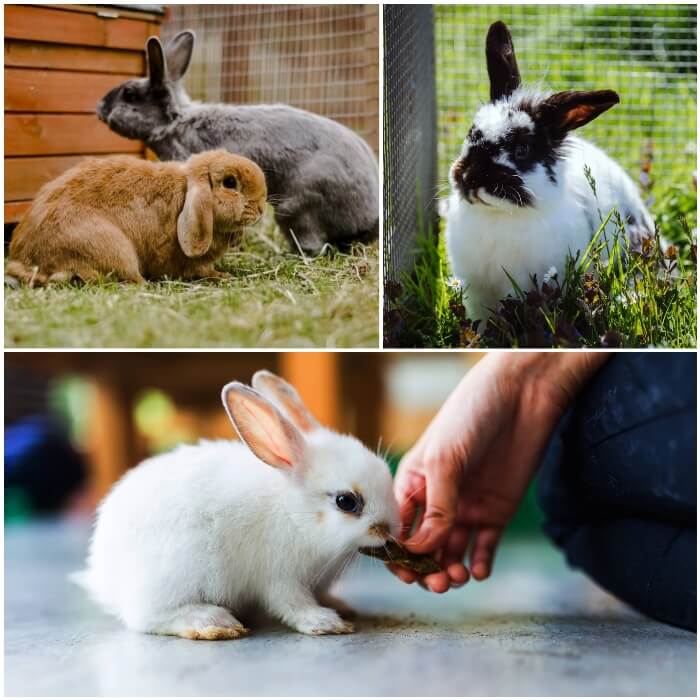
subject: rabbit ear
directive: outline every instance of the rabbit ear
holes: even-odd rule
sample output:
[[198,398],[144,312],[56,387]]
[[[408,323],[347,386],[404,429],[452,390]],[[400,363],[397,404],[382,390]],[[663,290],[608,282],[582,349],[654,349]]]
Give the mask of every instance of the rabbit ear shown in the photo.
[[256,391],[239,382],[232,382],[223,387],[222,400],[229,416],[240,437],[258,459],[273,467],[285,469],[299,468],[304,460],[305,442],[303,436],[272,404]]
[[178,81],[183,77],[189,66],[193,50],[195,38],[194,32],[190,30],[185,30],[174,36],[167,45],[165,51],[168,76],[172,81]]
[[157,37],[153,36],[147,40],[146,49],[148,64],[148,76],[150,84],[154,86],[159,86],[163,84],[165,79],[165,62],[162,45],[160,41]]
[[509,95],[520,86],[521,80],[513,46],[511,34],[503,22],[499,21],[491,25],[486,38],[486,52],[487,68],[490,81],[490,97],[493,102],[503,97]]
[[190,174],[187,179],[187,191],[183,208],[177,219],[177,235],[180,248],[187,257],[200,257],[208,251],[212,243],[214,218],[213,211],[213,196],[208,177],[196,177]]
[[540,119],[552,129],[564,133],[583,126],[619,102],[619,97],[617,93],[611,90],[599,90],[597,91],[567,91],[555,94],[546,99],[540,106]]
[[278,376],[266,370],[260,370],[253,375],[252,384],[253,388],[268,398],[283,411],[297,428],[303,433],[309,432],[319,427],[319,423],[305,406],[295,388]]

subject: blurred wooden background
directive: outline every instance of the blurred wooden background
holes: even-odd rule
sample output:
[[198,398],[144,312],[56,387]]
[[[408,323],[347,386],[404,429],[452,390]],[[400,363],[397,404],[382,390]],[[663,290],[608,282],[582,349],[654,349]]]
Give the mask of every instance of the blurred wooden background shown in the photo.
[[5,167],[4,222],[11,223],[18,221],[40,187],[89,155],[125,153],[144,155],[143,143],[119,137],[96,118],[95,109],[98,102],[109,90],[128,78],[142,76],[145,72],[144,43],[149,36],[159,34],[162,15],[114,7],[90,5],[4,5],[4,63],[5,97],[4,131]]
[[95,500],[101,497],[126,470],[153,452],[154,447],[138,424],[136,407],[146,392],[158,391],[168,396],[176,413],[166,427],[172,442],[180,442],[177,432],[188,436],[184,439],[215,438],[233,439],[236,435],[221,405],[220,394],[223,384],[235,379],[248,383],[255,371],[265,368],[281,375],[296,387],[303,400],[322,424],[357,437],[372,450],[378,447],[381,435],[383,448],[399,456],[415,442],[443,401],[472,364],[480,357],[479,353],[432,353],[234,352],[14,352],[5,354],[5,420],[10,422],[47,410],[40,395],[47,385],[74,375],[91,383],[86,409],[87,425],[84,444],[80,446],[90,466],[90,490]]

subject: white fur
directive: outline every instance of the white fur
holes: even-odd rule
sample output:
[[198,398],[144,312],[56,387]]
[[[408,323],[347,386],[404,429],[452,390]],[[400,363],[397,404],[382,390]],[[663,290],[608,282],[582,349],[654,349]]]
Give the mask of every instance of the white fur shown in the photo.
[[[394,535],[398,535],[398,510],[387,465],[353,437],[339,435],[321,427],[305,433],[303,466],[289,470],[272,468],[261,461],[241,442],[205,441],[150,458],[125,474],[100,505],[87,563],[87,570],[73,576],[105,610],[119,617],[128,627],[137,631],[204,638],[213,630],[231,630],[230,637],[245,631],[238,619],[252,605],[260,606],[298,631],[308,633],[342,632],[351,630],[334,609],[319,604],[328,600],[328,587],[361,546],[378,546],[385,540],[367,532],[372,525],[386,521]],[[338,511],[329,493],[360,489],[366,502],[360,517]]]
[[482,106],[477,113],[474,120],[474,127],[482,133],[484,140],[494,143],[510,131],[516,128],[525,128],[532,132],[536,126],[529,114],[523,111],[513,109],[513,96],[522,99],[526,93],[521,90],[517,90],[507,99],[503,99]]
[[[598,209],[604,218],[613,207],[624,217],[630,214],[646,229],[653,232],[653,222],[641,199],[633,182],[620,166],[596,146],[578,137],[567,136],[564,156],[555,166],[556,184],[551,183],[542,165],[521,176],[535,199],[534,207],[518,207],[507,201],[479,191],[479,195],[486,204],[466,202],[460,195],[451,176],[452,190],[446,209],[446,245],[453,273],[462,281],[466,289],[466,310],[471,319],[485,319],[498,309],[500,300],[513,292],[512,284],[504,272],[504,267],[523,289],[530,289],[532,275],[536,273],[539,284],[549,268],[554,266],[563,276],[567,254],[583,253],[601,222]],[[508,131],[512,116],[508,117],[510,101],[523,98],[520,90],[507,99],[482,107],[474,124],[488,125],[489,138],[498,138]],[[590,166],[597,189],[597,201],[584,175],[584,165]],[[478,119],[482,111],[487,111],[487,119]],[[503,120],[498,131],[498,117]],[[605,231],[614,229],[611,222]]]

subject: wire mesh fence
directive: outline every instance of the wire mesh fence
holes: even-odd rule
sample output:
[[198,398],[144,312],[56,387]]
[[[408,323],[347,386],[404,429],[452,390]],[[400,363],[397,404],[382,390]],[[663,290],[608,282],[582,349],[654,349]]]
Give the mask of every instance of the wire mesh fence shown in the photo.
[[171,5],[162,30],[162,37],[166,41],[182,29],[193,29],[197,36],[193,60],[186,78],[186,86],[194,99],[241,104],[279,102],[305,109],[334,119],[359,133],[378,152],[379,101],[378,40],[378,8],[371,5],[188,5]]
[[574,5],[499,5],[435,6],[439,180],[446,184],[450,164],[456,157],[479,103],[488,100],[489,90],[484,52],[487,29],[493,21],[503,20],[510,28],[524,84],[539,84],[554,91],[569,89],[614,89],[620,94],[621,103],[583,129],[581,134],[606,150],[645,188],[665,187],[679,180],[690,181],[696,162],[696,45],[697,9],[695,5],[652,4],[643,6],[578,4]]
[[433,8],[429,6],[385,5],[384,10],[384,123],[383,145],[384,165],[384,279],[398,281],[402,272],[409,270],[419,231],[432,216],[432,205],[436,180],[436,136],[434,40]]

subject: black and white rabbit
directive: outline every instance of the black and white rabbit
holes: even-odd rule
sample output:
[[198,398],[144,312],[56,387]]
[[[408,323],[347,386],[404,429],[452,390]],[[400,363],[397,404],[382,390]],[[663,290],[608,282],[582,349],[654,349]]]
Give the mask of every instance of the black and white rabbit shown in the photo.
[[325,243],[342,244],[353,240],[374,238],[378,232],[378,173],[376,160],[369,146],[354,132],[333,120],[282,104],[249,106],[199,103],[190,100],[181,81],[190,63],[195,39],[194,33],[188,30],[179,33],[163,48],[158,38],[152,36],[147,42],[148,74],[146,78],[129,80],[111,90],[98,104],[97,115],[114,131],[124,137],[143,140],[162,160],[185,160],[194,153],[219,148],[248,157],[263,169],[278,225],[288,235],[292,232],[304,250],[317,253]]
[[[599,148],[569,132],[583,126],[620,101],[613,90],[569,91],[552,94],[522,87],[510,32],[502,21],[491,25],[485,42],[491,101],[479,109],[459,155],[450,170],[451,193],[443,212],[446,219],[446,244],[452,270],[466,288],[466,311],[472,319],[485,319],[498,309],[499,301],[514,290],[504,268],[523,289],[530,289],[533,274],[541,284],[547,273],[564,273],[566,257],[584,251],[601,223],[599,210],[604,217],[615,207],[626,222],[626,232],[633,246],[654,233],[654,223],[629,175]],[[597,198],[584,174],[587,165],[595,182]]]

